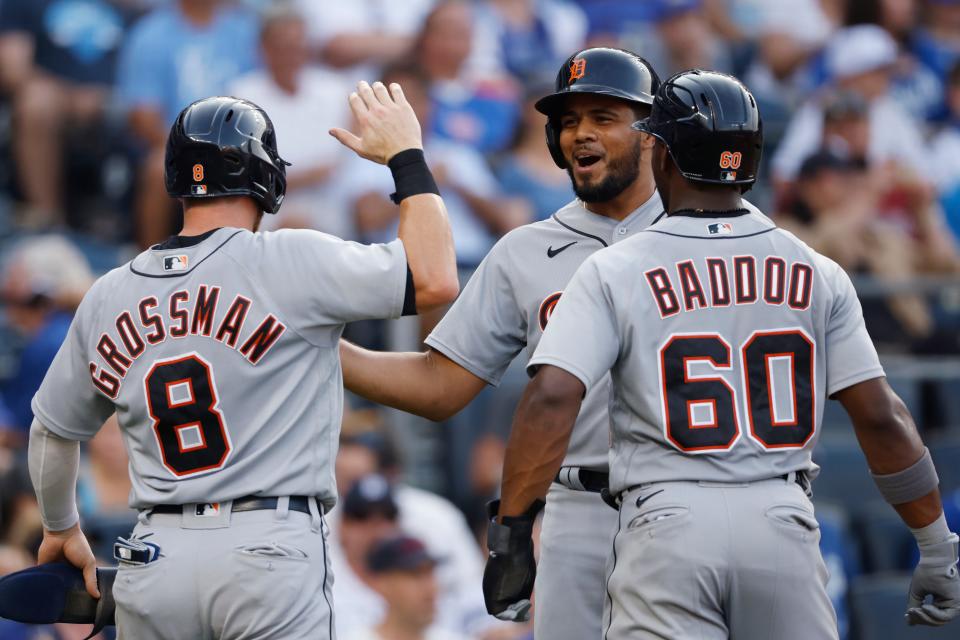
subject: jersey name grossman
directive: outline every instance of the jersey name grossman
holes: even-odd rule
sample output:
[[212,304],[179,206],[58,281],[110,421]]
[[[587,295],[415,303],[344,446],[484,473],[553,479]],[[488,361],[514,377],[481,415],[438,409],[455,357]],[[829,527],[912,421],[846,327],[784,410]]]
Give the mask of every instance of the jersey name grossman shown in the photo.
[[691,259],[678,262],[671,267],[659,266],[644,272],[644,276],[662,319],[673,316],[682,311],[688,312],[711,308],[753,304],[760,300],[769,305],[778,306],[786,304],[795,310],[807,310],[811,302],[813,277],[813,266],[799,261],[790,262],[779,256],[768,256],[761,260],[752,255],[732,256],[732,258],[708,257],[698,263]]
[[[255,365],[269,352],[287,327],[272,314],[267,314],[259,323],[247,321],[252,300],[238,293],[228,305],[220,301],[220,287],[200,284],[192,296],[189,290],[178,290],[161,303],[156,296],[147,296],[141,299],[134,310],[124,310],[114,319],[114,326],[101,334],[96,345],[97,360],[89,363],[90,374],[96,388],[109,398],[116,398],[127,372],[135,360],[153,346],[190,335],[208,337],[240,352],[248,363]],[[227,306],[219,321],[214,322],[218,307]]]

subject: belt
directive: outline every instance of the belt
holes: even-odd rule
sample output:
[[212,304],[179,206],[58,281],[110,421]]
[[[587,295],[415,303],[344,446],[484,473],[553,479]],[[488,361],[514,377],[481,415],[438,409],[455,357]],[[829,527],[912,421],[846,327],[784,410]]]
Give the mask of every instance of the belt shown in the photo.
[[[811,483],[809,477],[805,471],[800,470],[786,473],[775,477],[789,483],[792,482],[797,484],[804,492],[808,497],[812,497],[812,492]],[[622,496],[627,493],[643,485],[634,485],[617,494],[613,494],[606,488],[600,490],[601,496],[605,503],[615,510],[619,510]]]
[[555,481],[564,486],[573,490],[588,491],[588,492],[599,493],[609,487],[609,473],[577,467],[562,467],[556,476]]
[[[276,510],[279,497],[267,497],[245,496],[232,500],[231,513],[260,510]],[[310,498],[303,496],[290,496],[288,510],[310,514],[309,502]],[[152,514],[181,514],[183,510],[183,505],[157,505],[147,510]],[[204,507],[203,503],[198,503],[198,509]]]

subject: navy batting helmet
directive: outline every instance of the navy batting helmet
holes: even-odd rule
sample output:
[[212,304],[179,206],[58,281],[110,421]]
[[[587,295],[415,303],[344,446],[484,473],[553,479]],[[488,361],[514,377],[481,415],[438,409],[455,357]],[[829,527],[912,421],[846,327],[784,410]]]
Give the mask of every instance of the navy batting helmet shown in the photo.
[[564,98],[573,93],[605,95],[636,103],[651,105],[660,82],[658,76],[649,63],[637,54],[622,49],[603,47],[596,47],[578,51],[567,59],[559,70],[555,84],[555,92],[536,101],[535,107],[550,118],[546,126],[547,145],[556,164],[564,169],[567,165],[559,145],[559,116]]
[[734,77],[713,71],[689,70],[675,75],[662,84],[654,99],[650,117],[635,123],[633,127],[654,136],[664,144],[681,174],[689,180],[708,183],[745,185],[744,190],[755,182],[761,158],[762,142],[762,123],[756,101],[747,88]]
[[290,164],[279,157],[273,124],[265,112],[255,104],[238,98],[221,96],[203,99],[191,104],[181,112],[172,126],[167,142],[165,166],[166,193],[175,198],[204,198],[243,195],[250,195],[265,213],[276,213],[282,202],[286,187],[285,167]]

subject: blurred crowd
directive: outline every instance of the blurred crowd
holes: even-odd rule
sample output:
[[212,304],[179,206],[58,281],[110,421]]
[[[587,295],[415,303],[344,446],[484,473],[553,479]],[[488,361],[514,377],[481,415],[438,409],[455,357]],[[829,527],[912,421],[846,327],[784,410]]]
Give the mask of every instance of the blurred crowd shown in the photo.
[[[207,95],[229,94],[255,101],[271,115],[288,169],[288,193],[280,213],[265,220],[267,228],[304,227],[370,243],[395,237],[398,215],[389,170],[354,157],[326,134],[331,127],[352,128],[347,96],[359,80],[399,82],[423,125],[425,151],[450,213],[461,275],[466,279],[501,235],[520,225],[545,218],[574,197],[568,176],[554,164],[544,142],[544,118],[532,105],[549,91],[564,59],[584,45],[627,47],[648,59],[663,78],[693,66],[734,73],[754,92],[764,118],[765,146],[761,178],[747,197],[807,243],[840,263],[861,285],[868,328],[885,353],[960,354],[960,296],[950,284],[960,267],[960,0],[0,0],[0,516],[0,575],[32,564],[40,521],[25,470],[24,447],[32,416],[30,401],[67,330],[73,310],[94,277],[178,230],[180,212],[163,189],[164,147],[169,124],[185,105]],[[496,493],[505,435],[522,374],[454,420],[432,464],[439,470],[438,496],[403,482],[411,476],[388,415],[358,403],[345,419],[343,448],[336,468],[342,503],[331,515],[337,625],[342,640],[399,637],[441,639],[530,637],[529,627],[492,625],[480,597],[482,502]],[[112,539],[130,529],[125,454],[116,423],[108,425],[85,449],[80,501],[84,523],[105,563],[110,561]],[[937,428],[960,414],[935,408],[957,396],[958,379],[923,392],[924,420]],[[67,626],[31,630],[0,621],[0,638],[72,638],[78,631]],[[384,323],[366,323],[350,328],[353,339],[382,348],[392,346]]]

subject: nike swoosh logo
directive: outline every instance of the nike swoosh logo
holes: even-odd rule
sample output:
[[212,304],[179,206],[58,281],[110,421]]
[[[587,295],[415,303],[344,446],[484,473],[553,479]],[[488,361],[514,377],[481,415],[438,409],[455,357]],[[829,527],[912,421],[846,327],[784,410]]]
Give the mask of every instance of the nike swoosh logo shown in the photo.
[[574,241],[566,245],[560,247],[555,250],[551,247],[553,246],[548,247],[547,254],[548,258],[552,258],[566,249],[573,245],[577,243],[577,241]]
[[663,489],[660,489],[645,496],[641,496],[637,498],[636,503],[637,508],[639,508],[646,502],[651,498],[656,495],[663,492]]

